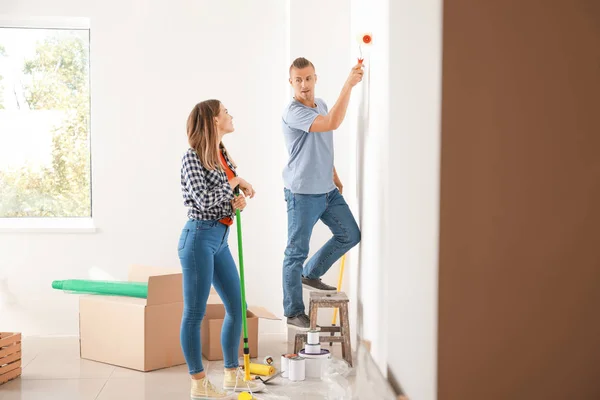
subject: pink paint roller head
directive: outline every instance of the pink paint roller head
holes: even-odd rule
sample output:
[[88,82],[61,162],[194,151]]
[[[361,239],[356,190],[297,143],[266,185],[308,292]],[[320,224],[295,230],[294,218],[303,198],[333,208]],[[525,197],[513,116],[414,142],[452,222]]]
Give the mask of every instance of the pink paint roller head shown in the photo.
[[370,46],[372,42],[372,34],[368,32],[363,32],[365,33],[361,33],[357,36],[357,40],[359,44],[360,57],[358,58],[358,62],[362,64],[364,60],[362,56],[362,46]]

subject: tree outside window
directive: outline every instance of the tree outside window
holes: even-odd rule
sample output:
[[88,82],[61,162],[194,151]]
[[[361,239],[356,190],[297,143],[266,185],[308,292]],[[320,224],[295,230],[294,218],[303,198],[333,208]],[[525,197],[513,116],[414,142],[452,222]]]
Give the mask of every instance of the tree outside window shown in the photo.
[[0,218],[31,217],[91,217],[90,127],[90,90],[89,29],[0,28]]

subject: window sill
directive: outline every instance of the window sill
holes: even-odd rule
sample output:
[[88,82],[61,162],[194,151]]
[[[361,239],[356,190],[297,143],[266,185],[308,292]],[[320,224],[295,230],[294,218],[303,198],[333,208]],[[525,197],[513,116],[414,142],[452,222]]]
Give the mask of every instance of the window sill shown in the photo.
[[94,224],[92,218],[0,218],[0,233],[95,233],[97,229]]

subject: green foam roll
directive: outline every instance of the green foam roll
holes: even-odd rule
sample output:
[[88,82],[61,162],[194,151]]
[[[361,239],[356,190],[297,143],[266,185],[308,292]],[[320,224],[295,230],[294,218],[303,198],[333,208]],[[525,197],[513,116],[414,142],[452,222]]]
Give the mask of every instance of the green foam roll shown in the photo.
[[111,281],[83,280],[73,279],[71,280],[56,280],[52,282],[52,286],[54,289],[61,290],[71,293],[78,294],[90,294],[111,295],[132,297],[141,298],[147,298],[148,290],[148,284],[144,282],[127,282]]

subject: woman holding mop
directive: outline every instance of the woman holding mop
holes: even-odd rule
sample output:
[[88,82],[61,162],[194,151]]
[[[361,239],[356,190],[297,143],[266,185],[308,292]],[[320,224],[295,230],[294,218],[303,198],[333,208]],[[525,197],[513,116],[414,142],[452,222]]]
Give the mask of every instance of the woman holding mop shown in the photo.
[[[196,105],[190,113],[187,123],[187,134],[190,147],[182,158],[181,185],[184,203],[188,208],[188,219],[179,238],[178,251],[183,273],[183,295],[184,307],[181,328],[181,345],[192,380],[191,398],[195,400],[224,399],[230,397],[226,392],[214,386],[206,375],[202,362],[200,327],[205,311],[210,289],[212,284],[223,301],[226,312],[221,335],[225,372],[224,370],[223,390],[259,392],[265,388],[259,381],[244,381],[244,374],[239,367],[238,357],[243,315],[240,282],[237,269],[228,244],[228,236],[236,210],[243,210],[246,205],[245,197],[253,197],[255,193],[252,185],[238,176],[235,170],[236,166],[222,143],[223,136],[234,131],[232,117],[219,100],[206,100]],[[238,186],[243,195],[235,196],[234,191]]]

